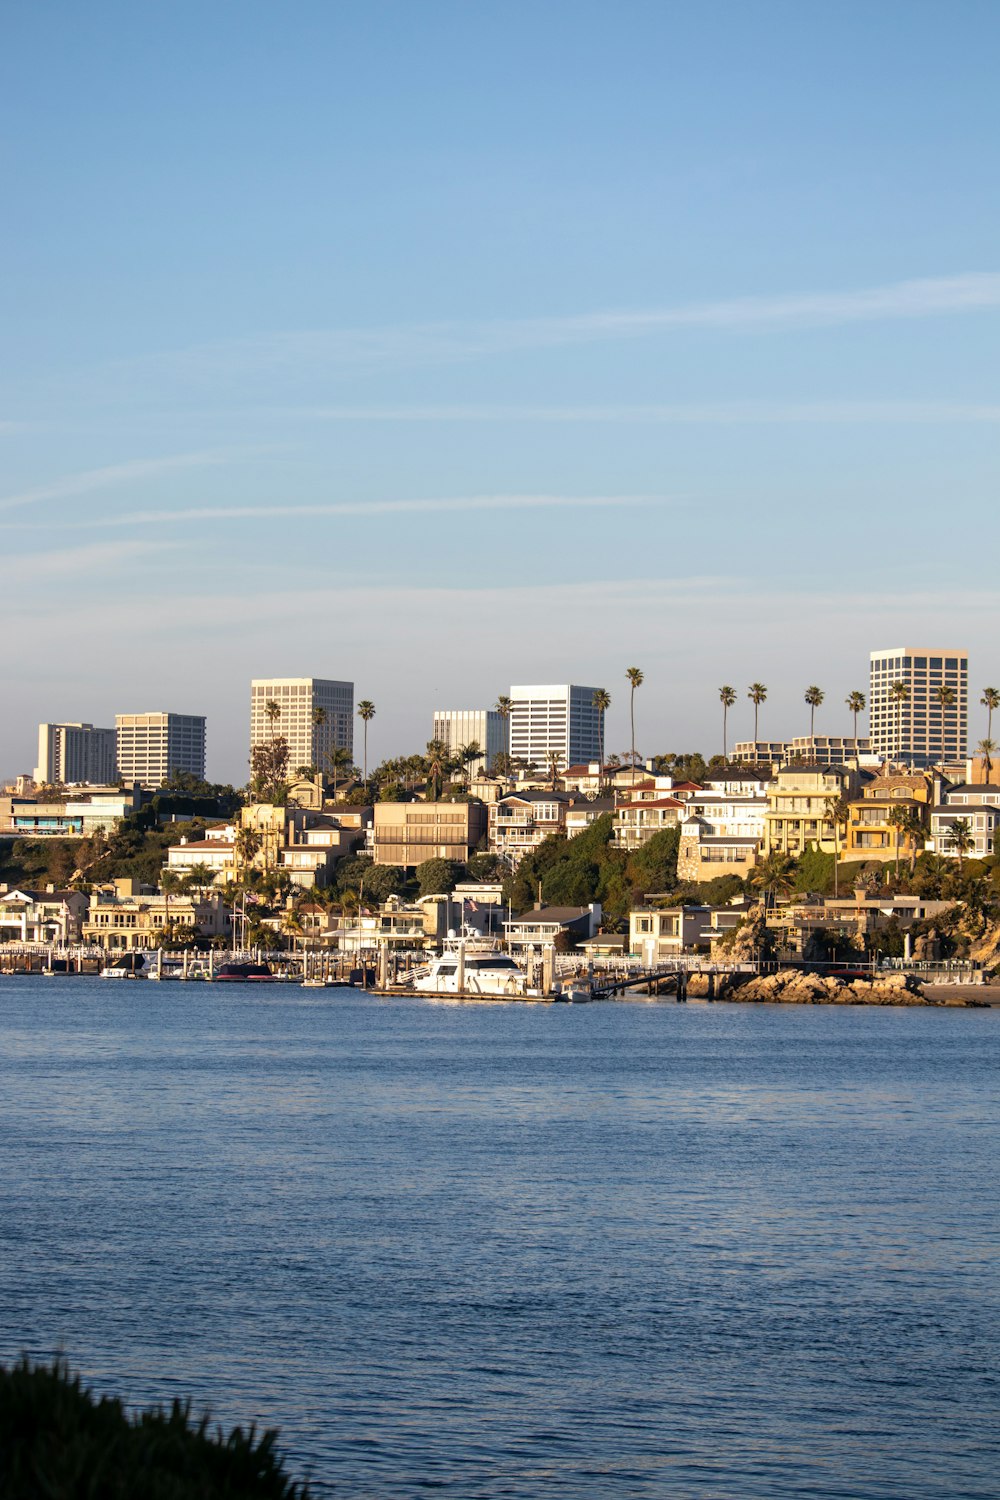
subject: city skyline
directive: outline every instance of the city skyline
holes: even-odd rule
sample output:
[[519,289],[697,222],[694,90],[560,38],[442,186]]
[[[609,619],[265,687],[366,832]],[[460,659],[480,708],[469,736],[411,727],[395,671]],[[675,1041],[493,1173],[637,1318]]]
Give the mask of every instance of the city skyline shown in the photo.
[[[846,700],[851,692],[862,691],[867,704],[858,721],[859,739],[868,739],[870,701],[869,662],[885,648],[867,652],[852,688],[831,689],[828,679],[804,681],[799,691],[785,682],[763,679],[768,695],[759,708],[759,741],[788,742],[808,736],[811,711],[804,694],[811,685],[819,686],[824,698],[815,711],[815,735],[853,739],[853,718]],[[684,713],[685,702],[641,668],[645,678],[636,691],[636,749],[643,758],[664,753],[698,751],[709,757],[722,749],[722,710],[718,692],[726,683],[702,686],[697,718],[709,728],[703,739],[687,730],[694,717]],[[223,714],[220,704],[228,701],[231,684],[218,682],[208,718],[208,780],[243,785],[250,775],[246,720],[246,682],[242,682],[236,695],[241,705],[234,722]],[[435,715],[443,716],[446,711],[432,708],[418,692],[416,708],[404,719],[394,715],[392,730],[384,730],[387,700],[372,699],[377,713],[369,726],[369,768],[395,756],[422,752],[433,732]],[[605,755],[626,756],[630,747],[629,703],[630,685],[623,668],[618,682],[596,684],[609,690],[612,702],[605,724]],[[987,711],[980,701],[984,689],[1000,679],[1000,668],[987,670],[980,685],[975,667],[977,657],[963,648],[954,648],[964,663],[969,662],[966,754],[971,754],[986,733]],[[725,681],[734,687],[737,699],[727,713],[727,738],[731,758],[738,743],[752,741],[754,706],[749,696],[750,682],[743,686],[731,675]],[[349,689],[352,684],[316,678],[274,676],[251,680],[254,686],[322,683],[324,688]],[[38,733],[47,720],[34,725],[17,723],[18,739],[37,747]],[[498,697],[514,690],[504,683],[475,712],[493,713]],[[22,765],[0,767],[0,778],[32,773],[27,759]],[[361,723],[353,724],[355,763],[360,764]],[[369,696],[355,683],[356,702]],[[110,693],[111,719],[116,717],[114,692]],[[470,702],[485,695],[472,691],[464,695]],[[885,742],[871,748],[876,753],[887,752]],[[217,749],[218,744],[232,747],[229,753]],[[412,691],[415,684],[408,679],[404,686]],[[282,733],[280,719],[274,732]]]

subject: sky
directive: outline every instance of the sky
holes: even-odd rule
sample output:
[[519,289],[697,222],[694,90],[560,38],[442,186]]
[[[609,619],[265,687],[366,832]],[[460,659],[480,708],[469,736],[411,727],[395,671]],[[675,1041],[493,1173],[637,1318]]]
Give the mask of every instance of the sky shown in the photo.
[[905,643],[969,648],[973,686],[1000,681],[996,578],[1000,315],[997,58],[1000,10],[991,0],[854,3],[529,0],[169,4],[35,2],[5,10],[0,51],[0,524],[2,528],[0,773],[32,769],[39,720],[113,722],[114,713],[164,709],[208,715],[208,775],[245,781],[251,676],[347,677],[375,705],[370,760],[423,748],[435,708],[487,707],[513,683],[572,681],[609,689],[608,750],[629,745],[627,666],[644,670],[635,710],[641,752],[721,749],[720,685],[737,687],[729,740],[752,735],[749,682],[768,685],[761,736],[807,733],[806,686],[824,688],[817,732],[850,733],[846,694],[867,687],[868,652]]

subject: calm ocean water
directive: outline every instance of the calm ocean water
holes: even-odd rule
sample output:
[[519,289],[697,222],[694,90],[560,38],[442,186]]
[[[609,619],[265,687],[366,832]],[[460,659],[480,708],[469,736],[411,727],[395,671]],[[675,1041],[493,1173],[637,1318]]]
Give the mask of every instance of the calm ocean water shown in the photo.
[[96,1385],[144,1402],[187,1393],[221,1420],[278,1425],[293,1469],[341,1496],[568,1497],[995,1497],[1000,1491],[1000,1218],[1000,1011],[807,1009],[637,1003],[582,1007],[462,1006],[368,999],[352,992],[0,978],[0,1356],[61,1352]]

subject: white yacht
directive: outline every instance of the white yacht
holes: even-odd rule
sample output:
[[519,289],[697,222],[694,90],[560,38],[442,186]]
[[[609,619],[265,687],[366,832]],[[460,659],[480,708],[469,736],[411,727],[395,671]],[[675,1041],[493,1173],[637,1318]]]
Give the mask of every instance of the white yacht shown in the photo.
[[522,998],[537,991],[528,990],[528,975],[510,956],[493,951],[464,953],[452,950],[433,960],[427,965],[410,973],[403,981],[419,993],[446,995],[457,994],[498,998]]

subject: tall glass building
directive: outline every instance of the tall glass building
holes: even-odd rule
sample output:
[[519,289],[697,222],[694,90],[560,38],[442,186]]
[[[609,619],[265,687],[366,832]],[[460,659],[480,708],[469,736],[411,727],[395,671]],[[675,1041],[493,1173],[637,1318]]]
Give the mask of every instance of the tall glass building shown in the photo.
[[510,688],[511,707],[509,723],[511,756],[546,768],[550,754],[558,755],[560,769],[572,764],[596,762],[600,756],[603,712],[594,707],[592,701],[597,688],[577,685],[515,685]]
[[[345,749],[353,755],[354,682],[311,678],[253,679],[251,685],[250,749],[276,735],[283,737],[289,745],[289,767],[293,774],[301,767],[314,765],[324,773],[329,771],[329,753],[334,748]],[[271,702],[277,703],[279,714],[273,725],[267,714],[267,705]]]
[[[954,649],[904,646],[873,651],[870,658],[870,737],[872,753],[918,768],[964,760],[967,753],[968,717],[968,652]],[[897,682],[906,688],[906,694],[892,692]]]

